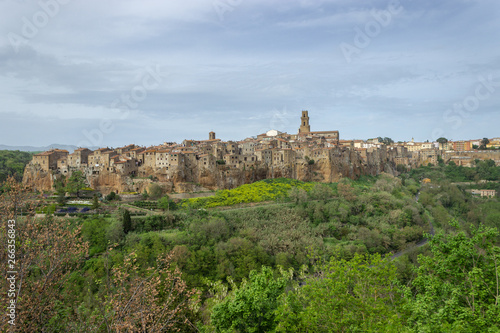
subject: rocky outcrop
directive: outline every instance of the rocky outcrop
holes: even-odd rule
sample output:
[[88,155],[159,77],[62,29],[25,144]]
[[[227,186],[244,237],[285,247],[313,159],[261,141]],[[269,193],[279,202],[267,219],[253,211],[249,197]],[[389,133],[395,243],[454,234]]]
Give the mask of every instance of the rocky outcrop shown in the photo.
[[[396,174],[395,167],[392,157],[385,150],[380,149],[369,152],[364,157],[354,150],[336,148],[331,150],[325,155],[313,162],[298,159],[295,163],[276,166],[261,164],[248,168],[234,168],[224,165],[218,165],[213,168],[203,168],[199,169],[195,166],[188,166],[180,167],[168,173],[163,169],[140,169],[139,174],[147,177],[133,178],[115,173],[105,172],[98,174],[92,174],[85,170],[88,183],[91,187],[105,195],[113,191],[118,193],[127,192],[136,192],[141,193],[148,189],[152,182],[159,184],[166,193],[174,192],[181,193],[205,190],[230,189],[245,184],[269,178],[277,178],[281,177],[292,178],[304,181],[329,182],[335,182],[343,177],[356,178],[362,175],[376,175],[382,173]],[[23,181],[32,185],[41,190],[52,190],[52,185],[58,176],[57,172],[44,172],[36,165],[29,164],[26,168]]]
[[30,186],[33,190],[38,191],[49,191],[53,190],[54,182],[56,178],[51,172],[44,171],[39,165],[29,163],[25,168],[23,176],[23,183]]

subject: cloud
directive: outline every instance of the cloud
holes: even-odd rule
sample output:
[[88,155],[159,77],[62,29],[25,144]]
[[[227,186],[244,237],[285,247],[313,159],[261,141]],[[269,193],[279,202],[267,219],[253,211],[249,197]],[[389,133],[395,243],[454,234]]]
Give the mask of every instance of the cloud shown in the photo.
[[[187,1],[69,1],[32,37],[16,50],[9,42],[8,33],[22,34],[23,24],[41,10],[40,2],[0,1],[0,97],[3,103],[0,112],[6,132],[0,133],[0,141],[21,141],[25,144],[64,142],[75,144],[82,139],[83,133],[99,126],[100,119],[113,119],[115,130],[103,138],[103,144],[119,146],[132,141],[141,144],[206,137],[206,132],[213,130],[226,139],[240,139],[274,127],[279,130],[296,132],[300,110],[308,109],[313,117],[311,123],[318,129],[339,129],[343,138],[364,138],[375,135],[405,138],[410,134],[429,140],[434,123],[450,127],[442,118],[446,108],[469,95],[480,76],[499,75],[500,47],[492,37],[500,27],[499,13],[500,3],[492,0],[479,1],[447,0],[437,2],[429,0],[416,1],[400,0],[402,9],[348,64],[339,47],[341,43],[355,44],[356,33],[375,21],[373,10],[388,10],[391,1],[331,0],[270,1],[191,0]],[[474,114],[474,121],[485,125],[451,131],[453,136],[466,135],[473,137],[498,136],[494,123],[498,123],[498,93],[481,104]],[[162,79],[140,102],[118,107],[112,103],[140,87],[147,68],[161,68]],[[18,134],[10,128],[23,125]],[[286,115],[278,116],[282,110],[286,110]]]

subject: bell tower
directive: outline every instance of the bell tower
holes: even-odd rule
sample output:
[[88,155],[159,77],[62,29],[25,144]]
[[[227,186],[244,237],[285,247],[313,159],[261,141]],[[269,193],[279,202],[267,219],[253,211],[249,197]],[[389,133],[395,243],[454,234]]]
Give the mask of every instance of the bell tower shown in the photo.
[[299,134],[309,133],[310,131],[309,119],[308,112],[307,110],[303,110],[302,113],[301,119],[301,123],[299,129]]

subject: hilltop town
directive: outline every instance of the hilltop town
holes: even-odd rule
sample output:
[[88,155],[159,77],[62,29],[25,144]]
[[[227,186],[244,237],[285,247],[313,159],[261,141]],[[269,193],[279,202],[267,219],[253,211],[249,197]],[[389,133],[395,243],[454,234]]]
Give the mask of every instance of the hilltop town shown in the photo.
[[[298,134],[289,134],[274,130],[240,141],[220,141],[214,132],[210,132],[207,140],[185,140],[181,143],[165,143],[157,146],[143,147],[132,144],[118,148],[101,148],[93,151],[86,148],[78,148],[71,154],[66,150],[55,149],[34,155],[24,174],[24,182],[32,184],[40,190],[52,190],[54,181],[62,177],[68,177],[76,170],[82,171],[91,187],[102,192],[142,192],[151,181],[158,181],[167,192],[197,191],[201,188],[213,189],[230,188],[266,178],[285,177],[308,181],[332,182],[344,177],[355,178],[363,174],[375,175],[383,172],[396,174],[400,171],[430,164],[437,164],[441,159],[446,163],[453,161],[460,166],[472,166],[475,160],[493,159],[500,166],[500,150],[477,150],[484,144],[483,140],[426,142],[393,142],[388,138],[378,138],[366,140],[340,140],[338,131],[311,131],[308,111],[302,111]],[[484,148],[500,148],[500,138],[491,138]]]

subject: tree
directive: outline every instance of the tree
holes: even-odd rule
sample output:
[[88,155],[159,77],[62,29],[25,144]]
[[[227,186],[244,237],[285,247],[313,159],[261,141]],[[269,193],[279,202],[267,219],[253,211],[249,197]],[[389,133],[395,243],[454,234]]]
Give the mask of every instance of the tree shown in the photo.
[[398,286],[395,266],[389,259],[381,259],[380,255],[364,256],[355,253],[354,259],[348,261],[335,256],[331,258],[329,262],[315,264],[315,275],[306,278],[302,286],[296,286],[290,291],[281,296],[280,305],[276,311],[277,332],[403,332],[403,321],[404,315],[399,309],[404,301],[402,290]]
[[168,195],[164,195],[163,197],[158,200],[158,207],[162,209],[163,209],[163,211],[167,210],[168,212],[170,209],[174,210],[178,207],[177,206],[174,201],[169,199]]
[[355,190],[348,181],[343,181],[343,180],[338,183],[337,188],[339,195],[343,198],[348,201],[354,201],[358,198],[357,197],[355,193]]
[[393,139],[392,139],[388,137],[384,137],[383,142],[385,145],[389,145],[394,143]]
[[117,265],[112,269],[111,284],[115,289],[110,289],[104,303],[103,324],[105,324],[108,332],[169,332],[185,330],[189,330],[194,326],[188,318],[199,302],[199,292],[194,289],[188,289],[178,268],[171,267],[172,254],[158,258],[155,267],[147,268],[145,272],[141,273],[140,266],[137,260],[137,256],[132,252],[125,259],[122,265]]
[[432,256],[418,255],[419,266],[416,270],[417,276],[413,282],[414,296],[410,290],[407,291],[408,309],[410,314],[409,325],[414,331],[425,332],[491,332],[500,330],[500,248],[494,244],[496,238],[499,234],[498,229],[481,226],[477,228],[472,228],[471,236],[467,236],[463,231],[458,232],[459,226],[457,221],[449,223],[456,229],[453,235],[436,234],[429,242]]
[[404,173],[408,171],[406,166],[402,164],[397,164],[396,166],[396,170],[400,173]]
[[250,272],[249,280],[244,280],[239,287],[233,285],[233,292],[221,302],[214,306],[211,316],[211,322],[218,332],[271,332],[276,325],[275,318],[275,311],[278,306],[278,300],[293,275],[292,271],[287,272],[282,270],[280,276],[275,277],[271,268],[263,266],[260,272],[254,270]]
[[481,140],[481,144],[479,148],[480,149],[486,149],[486,147],[490,142],[488,138],[484,138]]
[[325,200],[332,197],[333,195],[333,190],[328,185],[322,184],[315,184],[313,188],[309,191],[309,197],[314,200]]
[[446,144],[448,141],[449,140],[443,137],[441,137],[436,140],[436,141],[441,144]]
[[112,201],[116,199],[116,193],[113,191],[111,192],[106,196],[106,200],[108,201]]
[[100,206],[99,201],[97,194],[94,194],[91,209],[95,210],[99,209]]
[[76,193],[77,197],[79,197],[79,193],[83,188],[87,186],[86,181],[86,179],[82,172],[78,170],[72,172],[72,174],[69,178],[66,185],[66,191],[72,193]]
[[394,143],[393,139],[392,139],[388,137],[383,137],[385,138],[379,137],[377,137],[377,140],[381,143],[387,145],[393,144]]
[[132,227],[132,223],[130,214],[128,210],[126,209],[124,209],[122,215],[122,220],[123,230],[125,234],[127,234],[131,231]]
[[64,182],[64,177],[63,175],[61,179],[56,179],[54,182],[54,187],[57,192],[57,203],[62,206],[63,205],[65,204],[66,200],[66,196]]
[[[67,320],[75,320],[72,306],[65,307],[69,302],[71,295],[62,291],[67,284],[72,274],[79,266],[88,252],[88,245],[81,237],[80,228],[65,220],[54,221],[52,217],[47,216],[43,219],[35,217],[33,202],[27,189],[10,177],[3,185],[4,191],[0,196],[0,243],[5,245],[0,248],[0,260],[7,265],[9,259],[13,260],[11,250],[15,250],[15,261],[11,261],[12,266],[9,270],[16,271],[15,287],[12,296],[6,293],[11,289],[9,281],[5,278],[0,280],[0,287],[3,291],[0,297],[1,303],[7,305],[12,300],[16,300],[16,311],[15,326],[11,327],[20,332],[43,332],[70,331],[64,326],[66,322],[63,317]],[[0,323],[0,330],[4,332],[9,331],[9,323],[5,320]],[[15,235],[8,231],[15,230]],[[66,311],[65,317],[60,315]]]

